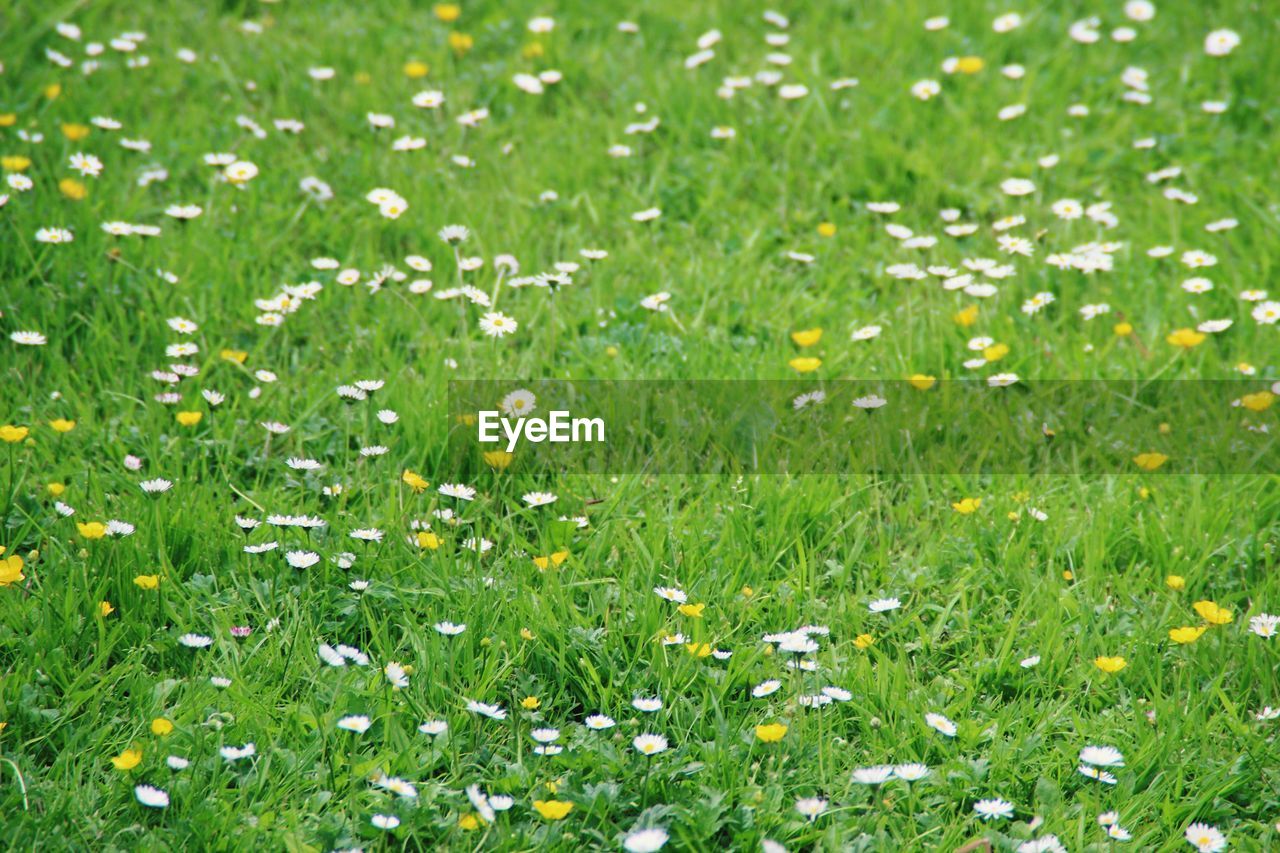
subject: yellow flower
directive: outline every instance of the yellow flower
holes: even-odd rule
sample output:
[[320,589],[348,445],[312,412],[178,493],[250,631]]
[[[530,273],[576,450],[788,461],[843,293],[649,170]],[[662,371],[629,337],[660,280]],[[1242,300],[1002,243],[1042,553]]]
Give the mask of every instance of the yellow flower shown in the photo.
[[817,228],[818,234],[822,237],[828,238],[834,236],[837,232],[837,228],[835,224],[830,222],[821,222]]
[[4,113],[0,115],[0,127],[8,127],[16,124],[17,118],[16,113]]
[[200,422],[204,413],[197,411],[180,411],[175,414],[175,418],[178,423],[183,426],[194,426]]
[[480,819],[474,814],[468,813],[459,817],[458,824],[459,828],[465,831],[470,831],[478,829],[481,824]]
[[985,67],[985,63],[982,58],[975,56],[966,56],[958,59],[955,68],[958,73],[969,75],[978,73]]
[[99,617],[105,618],[109,616],[115,609],[109,602],[104,600],[99,603],[98,610]]
[[539,42],[532,42],[522,47],[522,54],[525,59],[534,59],[543,56],[545,51],[543,45]]
[[5,586],[25,580],[22,570],[24,563],[23,559],[19,556],[15,554],[6,558],[0,557],[0,587]]
[[1119,337],[1126,337],[1132,334],[1134,330],[1132,324],[1125,322],[1119,322],[1113,328],[1113,333]]
[[695,643],[685,643],[685,648],[690,655],[700,658],[704,658],[713,654],[713,649],[710,644],[704,643]]
[[73,178],[64,178],[59,183],[59,189],[62,194],[70,200],[77,201],[83,200],[87,196],[88,192],[85,184]]
[[48,423],[50,427],[59,433],[66,433],[75,428],[76,424],[75,420],[61,419],[56,419]]
[[1213,625],[1223,625],[1228,624],[1235,618],[1231,611],[1209,600],[1202,600],[1194,603],[1193,608],[1205,621]]
[[424,77],[428,75],[430,69],[427,63],[416,60],[409,60],[403,67],[403,73],[408,77],[412,79],[416,79]]
[[505,470],[511,463],[514,457],[513,453],[501,450],[485,451],[482,455],[484,462],[493,469],[498,471]]
[[981,498],[965,498],[960,501],[952,503],[953,510],[961,514],[965,515],[974,513],[981,505]]
[[76,525],[81,536],[86,539],[91,540],[95,540],[104,538],[107,532],[106,527],[103,523],[95,521],[81,523],[77,521]]
[[816,328],[795,331],[791,333],[791,338],[796,345],[803,348],[815,345],[821,340],[823,333],[823,329],[814,327]]
[[573,808],[573,803],[564,801],[552,800],[535,800],[533,804],[535,809],[543,818],[554,821],[563,819],[568,815]]
[[141,589],[146,590],[153,590],[158,589],[161,579],[159,574],[154,575],[137,575],[133,580],[134,584]]
[[965,308],[953,315],[953,321],[962,327],[968,327],[973,325],[976,321],[980,310],[976,303]]
[[780,741],[785,735],[788,730],[786,725],[779,723],[757,725],[755,728],[755,735],[758,740],[765,743],[772,743]]
[[1205,334],[1189,328],[1184,328],[1173,331],[1166,339],[1168,343],[1185,349],[1189,349],[1197,346],[1205,340],[1206,336]]
[[31,166],[31,162],[30,158],[20,155],[9,155],[0,158],[0,167],[6,171],[17,172],[23,171]]
[[525,697],[521,702],[522,707],[527,710],[537,710],[541,705],[540,700],[536,697],[531,695]]
[[29,435],[29,428],[16,426],[9,424],[0,426],[0,440],[9,443],[15,443],[23,440]]
[[620,351],[618,347],[613,345],[609,345],[611,346],[606,347],[605,352],[606,356],[610,358],[615,358],[619,355]]
[[116,769],[122,771],[129,771],[138,765],[142,758],[142,753],[141,749],[131,748],[125,750],[117,756],[111,758],[111,762]]
[[449,46],[459,55],[464,54],[473,47],[474,43],[473,37],[467,34],[456,32],[449,33],[448,42]]
[[443,541],[434,532],[428,531],[419,531],[416,536],[419,547],[429,550],[435,550],[439,548]]
[[749,599],[754,596],[754,591],[752,587],[744,585],[741,590],[741,594],[743,598]]
[[1009,353],[1010,349],[1007,344],[999,343],[988,347],[983,350],[983,355],[987,362],[992,362],[999,361]]
[[705,603],[691,604],[685,604],[678,605],[678,610],[681,614],[691,618],[701,619],[705,608]]
[[875,643],[875,638],[870,634],[864,633],[856,636],[854,642],[855,647],[860,650],[865,650]]
[[246,361],[248,354],[246,351],[230,349],[224,349],[220,351],[220,356],[223,360],[230,361],[235,363],[242,364]]
[[47,490],[54,498],[59,497],[66,491],[66,486],[59,482],[51,482],[46,485]]
[[1180,644],[1190,644],[1199,638],[1206,629],[1204,625],[1197,627],[1181,627],[1169,630],[1168,634],[1171,641]]
[[1062,576],[1064,580],[1069,581],[1073,581],[1075,578],[1074,572],[1068,569],[1062,572]]
[[800,373],[806,373],[814,371],[820,367],[822,363],[821,359],[813,357],[798,357],[792,359],[788,362],[789,366]]
[[1165,579],[1166,586],[1173,590],[1178,591],[1183,590],[1186,584],[1185,577],[1170,574]]
[[416,492],[421,492],[429,487],[429,483],[419,475],[409,469],[405,469],[402,475],[402,481],[409,486]]
[[526,627],[522,627],[519,632],[522,639],[526,641],[532,641],[535,637],[532,631]]
[[442,3],[434,6],[434,14],[440,21],[448,23],[455,21],[460,17],[461,9],[459,5],[451,3]]
[[50,100],[58,98],[62,91],[62,86],[57,83],[53,83],[44,87],[42,91],[45,97]]
[[171,734],[174,730],[174,724],[165,718],[155,718],[151,723],[150,728],[153,734],[163,737]]
[[1123,656],[1098,656],[1093,661],[1094,665],[1100,670],[1105,673],[1112,674],[1117,673],[1127,666],[1127,662]]
[[536,567],[544,571],[550,567],[557,567],[563,563],[570,555],[570,551],[566,549],[554,552],[548,556],[534,557],[533,561]]
[[87,137],[90,132],[90,127],[84,124],[72,123],[65,123],[61,125],[61,131],[66,138],[71,141],[79,141]]
[[932,376],[923,374],[914,374],[907,380],[911,385],[918,390],[925,391],[933,387],[936,382],[936,378]]
[[1147,452],[1134,457],[1133,462],[1141,469],[1147,471],[1154,471],[1158,469],[1167,462],[1169,457],[1164,454],[1156,452]]
[[1259,392],[1246,395],[1241,398],[1241,402],[1244,407],[1255,412],[1261,412],[1266,410],[1272,406],[1276,399],[1276,395],[1270,391],[1264,390]]

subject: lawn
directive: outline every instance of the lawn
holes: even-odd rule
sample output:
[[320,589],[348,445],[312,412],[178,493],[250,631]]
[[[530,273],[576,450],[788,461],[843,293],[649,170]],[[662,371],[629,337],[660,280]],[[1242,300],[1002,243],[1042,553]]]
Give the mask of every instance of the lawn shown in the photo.
[[[1280,12],[1264,3],[1127,2],[644,2],[39,2],[16,0],[0,12],[0,844],[14,850],[1018,850],[1264,850],[1280,839],[1280,481],[1273,435],[1280,430],[1280,188]],[[772,380],[797,395],[751,428],[776,437],[826,412],[834,432],[880,422],[880,407],[961,386],[1032,399],[1041,380],[1068,380],[1082,406],[1119,387],[1205,394],[1221,432],[1184,407],[1131,423],[1106,462],[999,468],[920,455],[883,429],[884,454],[869,462],[832,437],[810,442],[804,469],[706,452],[683,434],[597,470],[556,455],[555,446],[458,450],[473,423],[460,379],[503,391],[502,411],[540,410],[564,383],[607,381],[621,412],[667,380],[677,415],[711,403],[695,380]],[[1044,447],[1075,448],[1099,425],[1068,417],[1030,425]],[[979,439],[1000,407],[946,409]],[[1198,473],[1197,454],[1215,454],[1224,473]]]

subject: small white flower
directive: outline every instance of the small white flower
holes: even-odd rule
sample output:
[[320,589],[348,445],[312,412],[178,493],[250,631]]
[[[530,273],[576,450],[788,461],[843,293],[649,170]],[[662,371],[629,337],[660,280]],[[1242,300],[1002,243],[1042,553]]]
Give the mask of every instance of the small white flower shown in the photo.
[[630,853],[654,853],[662,848],[667,843],[669,836],[665,830],[660,828],[648,828],[634,831],[627,835],[623,842],[624,849]]
[[387,663],[383,669],[384,675],[394,689],[399,690],[408,687],[409,683],[408,675],[403,665],[398,662],[393,661]]
[[297,569],[305,569],[315,565],[320,561],[320,556],[314,552],[297,550],[286,552],[285,557],[289,565]]
[[1117,749],[1109,746],[1095,746],[1089,745],[1081,749],[1079,759],[1082,763],[1104,767],[1125,767],[1122,753]]
[[446,483],[439,486],[438,491],[441,495],[467,501],[473,500],[476,495],[476,489],[472,487],[462,484],[450,484]]
[[974,810],[981,819],[988,821],[999,819],[1008,819],[1012,817],[1014,812],[1014,805],[1000,798],[982,799],[975,803]]
[[795,807],[797,811],[811,822],[821,815],[826,809],[828,804],[827,800],[816,797],[796,799]]
[[855,783],[867,785],[879,785],[889,780],[894,774],[894,768],[889,765],[878,765],[880,766],[867,767],[855,769],[852,774],[852,779]]
[[483,703],[473,700],[468,700],[467,707],[468,711],[497,720],[504,720],[507,716],[507,712],[498,705]]
[[764,698],[771,695],[781,688],[781,682],[777,680],[771,679],[760,683],[752,689],[752,696],[755,698]]
[[1265,613],[1261,613],[1250,619],[1249,626],[1251,632],[1260,637],[1269,639],[1275,636],[1280,628],[1280,616]]
[[924,778],[929,775],[930,771],[927,765],[920,763],[909,763],[895,766],[893,769],[894,775],[903,780],[909,782],[917,781]]
[[365,733],[373,723],[368,716],[362,715],[348,715],[339,719],[336,724],[337,728],[356,733]]
[[135,796],[138,802],[143,805],[152,808],[165,808],[169,806],[170,801],[169,795],[164,790],[148,785],[140,784],[135,787]]
[[1205,38],[1204,49],[1206,54],[1213,57],[1224,57],[1231,53],[1241,42],[1240,36],[1234,31],[1227,29],[1220,29],[1210,32]]
[[936,713],[926,713],[925,718],[927,725],[947,737],[955,737],[958,730],[956,724],[943,715]]

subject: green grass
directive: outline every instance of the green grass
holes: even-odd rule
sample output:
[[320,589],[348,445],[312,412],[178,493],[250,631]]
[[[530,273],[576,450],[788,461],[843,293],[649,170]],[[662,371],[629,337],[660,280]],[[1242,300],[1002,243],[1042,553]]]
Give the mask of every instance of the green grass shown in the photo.
[[[791,331],[823,327],[812,380],[938,378],[1239,379],[1247,361],[1259,392],[1280,378],[1278,325],[1256,322],[1240,291],[1271,288],[1279,256],[1278,17],[1263,4],[1160,2],[1154,21],[1131,24],[1117,5],[1025,5],[1023,27],[997,35],[990,21],[1010,8],[977,2],[788,3],[790,45],[766,47],[762,4],[467,3],[451,25],[420,3],[16,3],[1,11],[0,157],[25,156],[34,186],[0,209],[0,421],[31,433],[0,448],[0,546],[24,559],[23,580],[0,587],[0,837],[9,849],[616,849],[636,827],[664,827],[672,850],[756,849],[769,838],[793,850],[954,849],[982,837],[1001,850],[1052,832],[1069,850],[1112,849],[1097,815],[1117,810],[1133,850],[1178,850],[1192,822],[1214,824],[1241,850],[1275,846],[1280,797],[1274,722],[1253,715],[1280,702],[1280,641],[1252,635],[1248,618],[1280,608],[1280,489],[1273,471],[1215,478],[1128,472],[1067,476],[536,476],[519,467],[477,475],[472,503],[443,496],[449,379],[793,379]],[[309,261],[327,255],[369,276],[386,264],[447,289],[462,276],[437,230],[455,222],[472,231],[459,253],[486,259],[466,280],[493,293],[495,256],[515,254],[524,276],[579,261],[572,287],[500,289],[497,307],[521,324],[513,336],[491,341],[477,329],[483,308],[410,293],[406,283],[344,287]],[[892,263],[955,265],[978,256],[1017,266],[987,300],[885,273]],[[791,54],[782,82],[807,84],[809,95],[790,102],[758,83],[725,100],[715,92],[725,76],[756,74],[772,50]],[[763,635],[824,624],[815,674],[787,670]],[[1092,240],[1121,242],[1112,271],[1085,275],[1048,266],[1046,256]],[[257,325],[254,301],[314,279],[324,288],[276,328]],[[1113,787],[1080,776],[1076,756],[1085,744],[1115,745],[1126,758]],[[108,47],[95,74],[81,73],[85,44],[142,30],[143,68]],[[74,152],[94,153],[106,166],[78,202],[58,191]],[[856,767],[926,762],[928,778],[869,787],[850,780]],[[1052,215],[1060,198],[1112,202],[1116,228]],[[1199,625],[1196,600],[1228,607],[1234,619],[1182,647],[1168,629]],[[1001,255],[990,223],[1017,213],[1034,258]],[[237,529],[234,517],[322,515],[324,530]],[[469,830],[471,784],[515,801],[492,822]],[[261,172],[238,190],[201,158],[231,151]],[[1152,105],[1125,103],[1120,75],[1131,65],[1149,70]],[[372,665],[329,668],[316,655],[320,643],[356,645]],[[1235,323],[1187,350],[1165,338],[1211,318]],[[511,76],[554,67],[565,77],[538,97],[519,91]],[[883,230],[889,220],[940,239],[933,249],[909,251]],[[86,540],[75,524],[115,518],[136,526],[133,535]],[[379,186],[401,193],[410,208],[390,221],[363,197]],[[170,406],[151,371],[197,365]],[[1205,56],[1205,34],[1232,27],[1244,40],[1227,58]],[[1010,347],[998,363],[967,370],[979,334]],[[386,380],[369,402],[343,403],[334,389],[360,379]],[[1093,13],[1104,16],[1098,44],[1073,43],[1066,28]],[[972,806],[994,796],[1016,806],[1014,819],[982,823]],[[61,128],[98,115],[124,124],[71,142]],[[674,632],[733,654],[722,662],[661,641]],[[706,609],[693,619],[652,591],[676,585]],[[400,799],[368,782],[378,772],[412,781],[418,797]],[[161,225],[158,238],[107,236],[105,221]],[[713,61],[688,71],[699,34],[722,30]],[[853,694],[818,711],[796,701],[828,684]],[[942,207],[983,228],[962,240],[943,234]],[[531,730],[560,728],[561,755],[536,756]],[[644,731],[666,736],[670,749],[646,760],[631,745]],[[297,184],[312,174],[332,185],[333,200],[309,201]],[[168,791],[168,808],[147,809],[134,796],[143,782]],[[431,522],[436,550],[407,544],[413,519]],[[393,660],[412,668],[407,688],[394,691],[380,669]],[[983,57],[981,73],[945,75],[944,58]],[[1188,271],[1178,257],[1191,248],[1214,253],[1217,266]],[[288,549],[314,549],[322,562],[302,571],[284,563]],[[923,77],[941,81],[942,95],[923,103],[908,92]],[[203,215],[185,224],[163,214],[170,204],[200,204]],[[540,817],[534,800],[573,803],[563,821]],[[468,713],[469,698],[505,707],[502,722]],[[812,823],[795,810],[797,797],[830,802]],[[559,495],[551,507],[526,508],[520,496],[535,489]],[[71,244],[37,243],[38,228],[72,229]],[[424,88],[446,93],[439,111],[411,106]],[[925,726],[931,711],[958,723],[954,739]],[[758,742],[755,725],[787,724],[780,743]],[[218,749],[252,742],[257,755],[228,763]],[[1033,316],[1019,306],[1042,290],[1057,301]],[[349,713],[372,718],[363,735],[336,728]],[[1031,196],[1001,193],[1008,177],[1033,179]],[[642,298],[670,291],[670,313],[646,311]],[[562,548],[571,556],[545,572],[531,560]],[[1179,284],[1202,273],[1215,289],[1192,296]],[[1107,676],[1092,661],[1121,654],[1128,666]],[[372,131],[367,112],[394,114],[396,128]],[[156,476],[176,485],[151,497],[137,483]],[[386,537],[366,546],[346,534],[374,526]],[[626,136],[626,125],[660,117],[655,133]],[[597,711],[618,721],[603,733],[582,726]],[[455,118],[483,106],[489,120],[466,129]],[[133,746],[143,757],[130,771],[110,761]],[[1197,194],[1194,206],[1165,199],[1166,185]],[[1085,322],[1078,308],[1104,301],[1112,313]],[[391,151],[404,134],[428,140],[420,151]],[[631,699],[656,694],[663,710],[641,714]],[[525,29],[539,13],[556,18],[550,35]],[[1174,164],[1183,174],[1156,186],[1145,176]],[[320,473],[290,470],[291,456],[320,460]],[[10,342],[23,329],[45,334],[44,347]],[[59,20],[82,27],[78,45],[54,32]],[[475,38],[465,55],[449,49],[450,31]],[[207,650],[178,644],[187,631],[213,638]],[[432,483],[420,494],[401,481],[408,468]],[[892,595],[901,609],[871,614],[868,602]],[[177,315],[200,324],[185,337],[165,324]],[[139,172],[157,165],[169,178],[139,187]],[[889,199],[903,208],[888,218],[864,205]],[[1028,113],[1006,124],[995,113],[1018,102]],[[854,343],[849,332],[874,323],[882,335]],[[272,539],[281,549],[254,556],[242,546]],[[416,728],[433,718],[450,726],[434,739]],[[483,557],[463,544],[473,535],[495,543]],[[776,677],[782,688],[757,700],[751,688]],[[180,340],[199,344],[194,356],[165,356]],[[1108,33],[1130,23],[1138,39],[1117,44]],[[235,123],[242,114],[267,130],[260,140]],[[453,638],[432,628],[443,619],[468,626]],[[122,149],[119,138],[151,141],[148,154]],[[400,818],[390,833],[370,824],[375,813]],[[49,47],[76,61],[66,70],[44,58]],[[410,59],[431,66],[423,80],[404,75]],[[307,125],[295,136],[271,125],[288,117]],[[926,33],[922,21],[940,13],[952,26]],[[204,412],[197,426],[176,423],[177,410]],[[1240,226],[1211,234],[1203,226],[1229,216]],[[405,266],[412,254],[431,258],[430,274]],[[973,304],[981,310],[968,328],[953,317]],[[292,425],[270,441],[260,422]],[[1280,430],[1274,405],[1256,419]]]

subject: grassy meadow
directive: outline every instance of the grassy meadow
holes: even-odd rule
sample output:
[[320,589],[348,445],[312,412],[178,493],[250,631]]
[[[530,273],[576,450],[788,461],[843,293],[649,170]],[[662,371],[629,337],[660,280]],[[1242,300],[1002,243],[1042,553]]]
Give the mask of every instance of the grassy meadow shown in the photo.
[[[1080,851],[1280,850],[1280,487],[1273,462],[1218,476],[1172,474],[1179,423],[1161,425],[1114,470],[1010,474],[655,475],[522,469],[520,452],[487,454],[459,478],[445,453],[451,379],[495,380],[518,392],[539,379],[795,380],[818,407],[841,381],[908,380],[921,394],[950,379],[1013,389],[1032,380],[1228,380],[1249,393],[1221,399],[1225,426],[1264,442],[1280,428],[1280,188],[1280,10],[1264,2],[729,2],[134,2],[11,2],[0,13],[0,832],[12,850]],[[1058,441],[1084,426],[1053,423]]]

